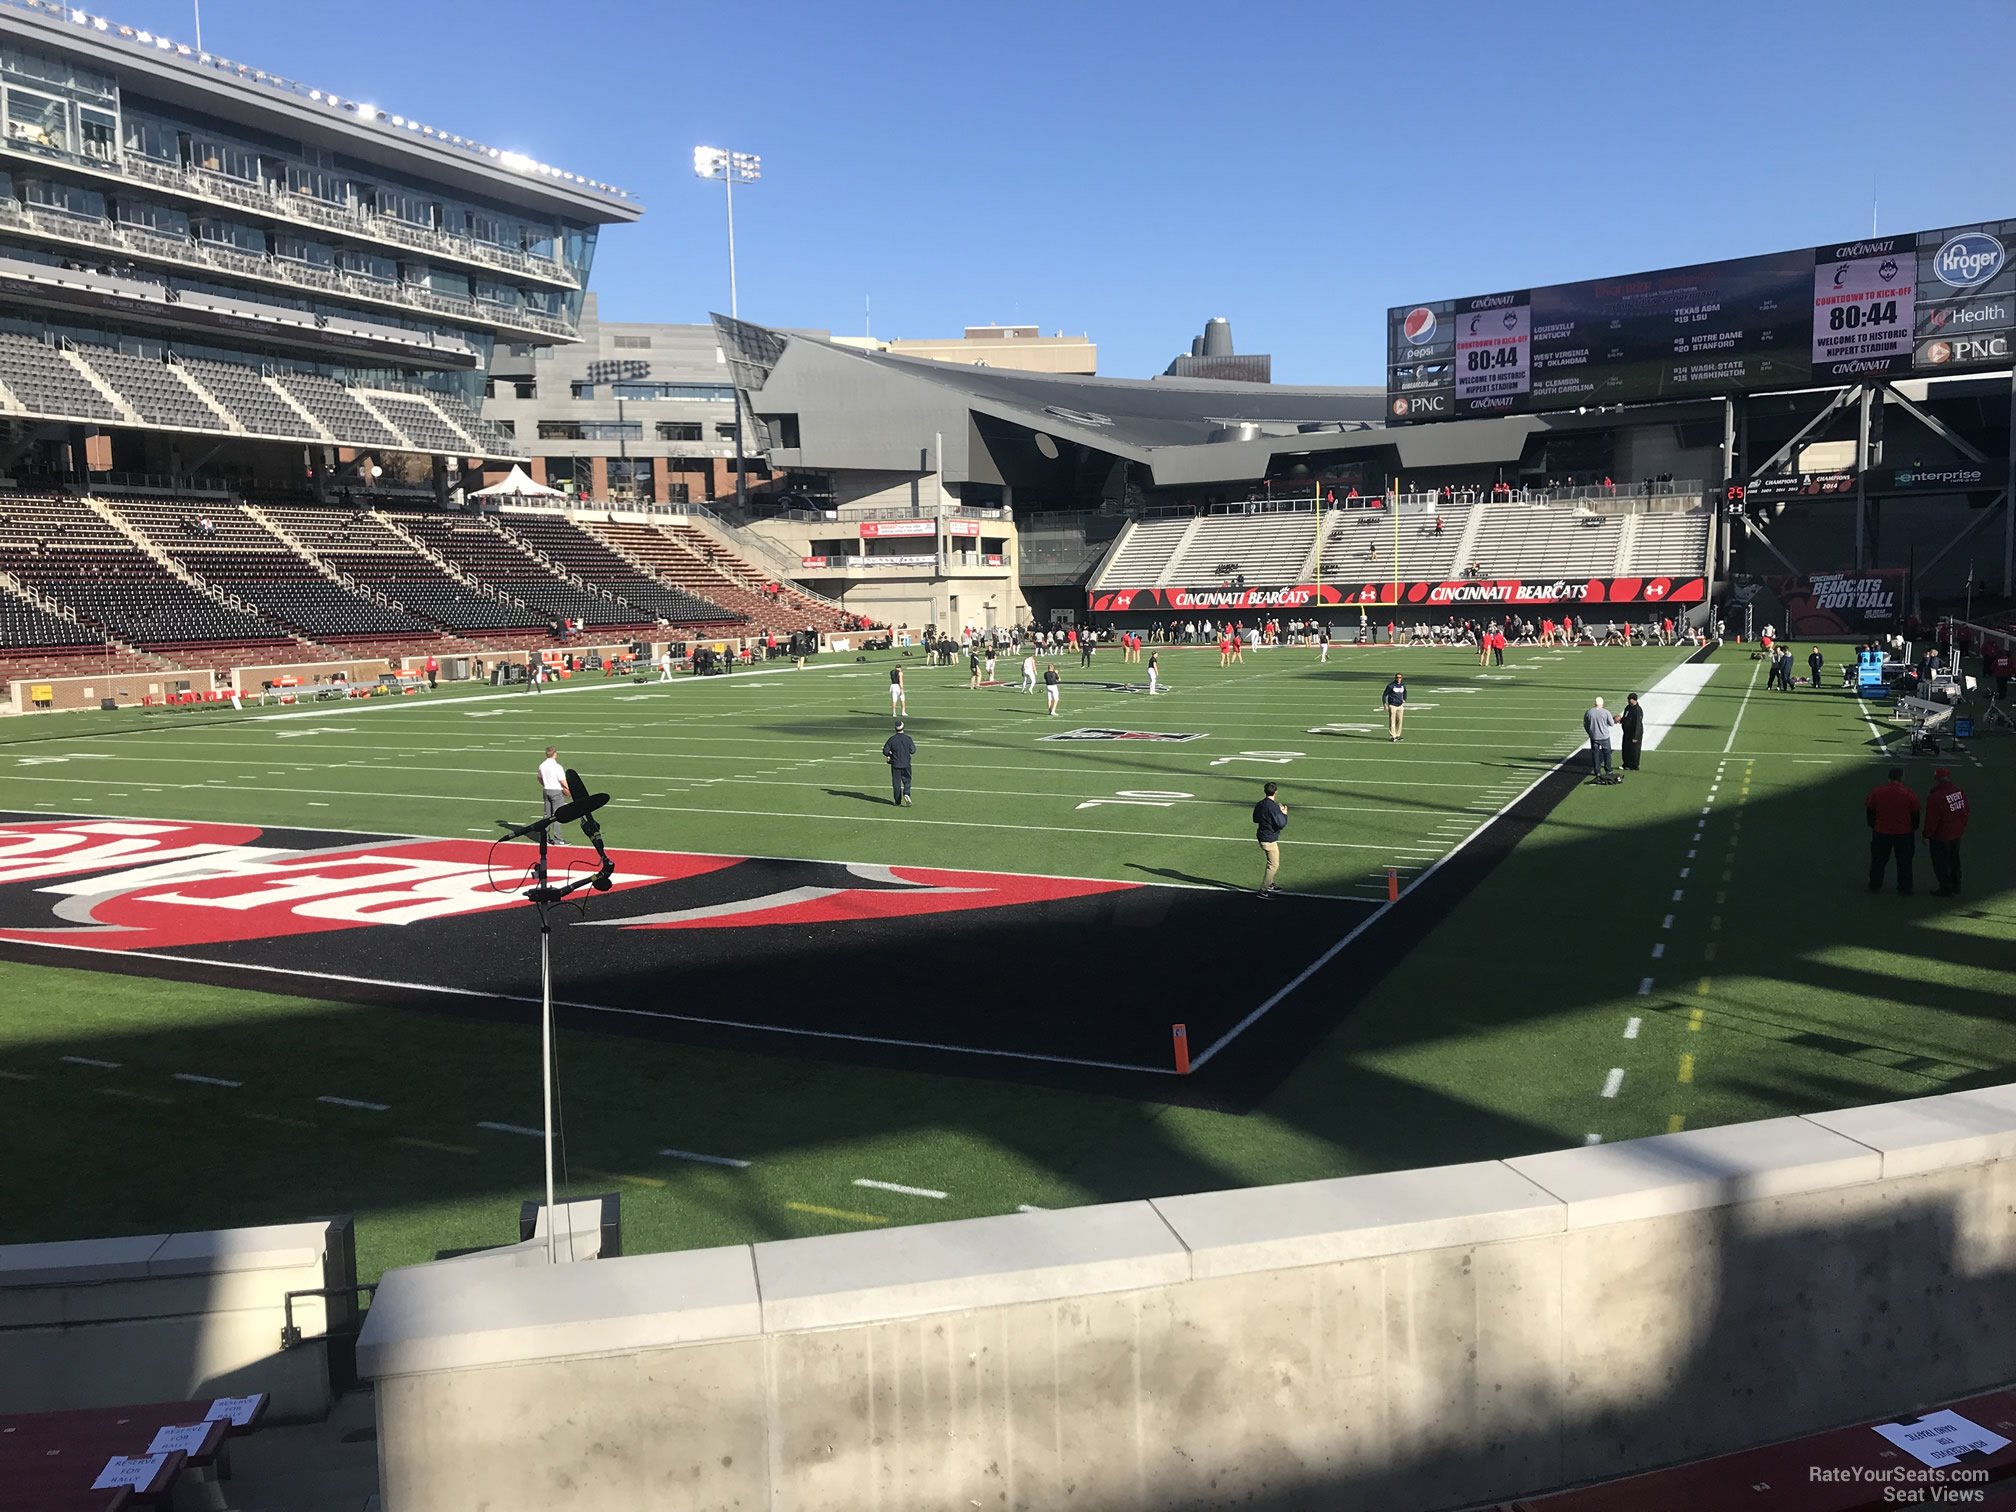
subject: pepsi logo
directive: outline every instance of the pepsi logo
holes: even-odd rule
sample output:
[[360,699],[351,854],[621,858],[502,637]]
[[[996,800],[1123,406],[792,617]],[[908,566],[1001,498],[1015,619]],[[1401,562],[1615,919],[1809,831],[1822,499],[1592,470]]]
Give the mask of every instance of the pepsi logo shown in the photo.
[[1437,320],[1433,311],[1426,307],[1416,307],[1408,312],[1403,321],[1403,334],[1409,343],[1417,346],[1429,343],[1435,338],[1437,331]]
[[1995,237],[1983,232],[1963,232],[1948,239],[1934,256],[1933,271],[1939,281],[1953,288],[1968,289],[1978,287],[1990,281],[2004,266],[2006,253],[2002,243]]

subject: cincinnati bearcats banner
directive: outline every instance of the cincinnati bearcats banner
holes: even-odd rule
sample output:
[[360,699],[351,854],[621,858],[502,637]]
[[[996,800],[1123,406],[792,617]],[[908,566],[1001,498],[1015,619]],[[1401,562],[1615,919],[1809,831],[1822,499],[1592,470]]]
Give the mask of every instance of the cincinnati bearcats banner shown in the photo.
[[1762,585],[1780,602],[1784,624],[1791,635],[1802,638],[1894,632],[1902,623],[1906,612],[1904,601],[1909,575],[1906,569],[1853,569],[1830,573],[1765,576]]
[[1088,594],[1089,609],[1096,613],[1243,610],[1399,605],[1433,609],[1478,606],[1634,605],[1647,606],[1699,604],[1706,598],[1705,579],[1685,576],[1535,580],[1477,579],[1399,582],[1384,582],[1300,584],[1285,587],[1230,590],[1173,587],[1102,590]]
[[[1336,935],[1337,901],[1287,898],[1271,916],[1268,959],[1226,947],[1223,894],[1205,889],[915,866],[790,860],[613,849],[614,887],[555,910],[556,1001],[594,1028],[723,1035],[770,1031],[801,1047],[831,1041],[1073,1057],[1126,1066],[1166,1067],[1172,1019],[1186,1019],[1204,1044],[1289,980]],[[537,914],[521,897],[535,845],[284,829],[242,824],[0,814],[0,956],[61,964],[83,951],[133,972],[212,980],[312,996],[523,1014],[539,993]],[[553,850],[556,881],[593,872],[594,852],[572,844]],[[620,802],[604,813],[605,828],[620,829]]]

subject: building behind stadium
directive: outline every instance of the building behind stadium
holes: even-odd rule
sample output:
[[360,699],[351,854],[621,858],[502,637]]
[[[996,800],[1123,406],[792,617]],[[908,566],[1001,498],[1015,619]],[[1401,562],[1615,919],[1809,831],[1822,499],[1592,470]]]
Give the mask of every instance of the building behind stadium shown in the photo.
[[208,478],[239,488],[330,491],[345,476],[400,480],[443,497],[491,464],[526,456],[517,438],[479,418],[492,356],[575,343],[600,226],[636,220],[642,208],[622,190],[361,101],[60,5],[4,0],[0,23],[0,397],[9,477],[74,488]]

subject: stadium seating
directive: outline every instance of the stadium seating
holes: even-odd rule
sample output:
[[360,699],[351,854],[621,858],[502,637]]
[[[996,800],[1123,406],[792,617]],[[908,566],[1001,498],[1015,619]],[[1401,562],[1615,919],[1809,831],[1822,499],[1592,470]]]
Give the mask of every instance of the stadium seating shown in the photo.
[[[1451,502],[1398,515],[1397,573],[1412,582],[1457,579],[1477,565],[1483,577],[1535,581],[1563,578],[1705,574],[1710,518],[1702,508],[1680,513],[1599,513],[1564,505],[1518,501]],[[1092,578],[1095,588],[1211,587],[1233,577],[1253,588],[1287,585],[1313,569],[1314,513],[1214,514],[1132,522]],[[1357,576],[1379,580],[1395,573],[1395,517],[1382,508],[1325,512],[1322,571],[1328,581]],[[1431,528],[1438,517],[1444,522],[1441,535]]]
[[1251,584],[1298,582],[1314,547],[1314,513],[1276,513],[1209,517],[1205,527],[1179,545],[1165,579],[1168,583],[1190,586],[1214,585],[1226,577],[1242,576]]
[[440,390],[430,390],[428,397],[447,420],[474,441],[477,447],[476,454],[488,456],[508,456],[520,454],[523,449],[512,436],[485,420],[460,395]]
[[1125,534],[1116,553],[1109,561],[1105,576],[1112,586],[1147,586],[1157,582],[1195,517],[1136,521]]
[[643,627],[652,623],[653,615],[562,580],[509,537],[477,521],[437,515],[397,515],[397,523],[425,545],[477,581],[502,592],[547,615],[603,627]]
[[0,332],[0,381],[27,410],[38,413],[73,416],[117,422],[124,418],[60,351],[39,339],[10,332]]
[[155,359],[142,357],[101,346],[79,345],[75,353],[105,385],[117,392],[127,408],[147,423],[175,429],[218,432],[229,430],[229,421],[186,384],[176,368]]
[[223,409],[242,429],[251,434],[295,439],[320,440],[316,428],[282,397],[259,371],[241,365],[185,358],[178,362],[186,377],[191,378],[212,403]]
[[1528,504],[1496,504],[1485,507],[1481,523],[1468,548],[1471,561],[1481,567],[1481,576],[1489,578],[1586,577],[1614,575],[1621,543],[1623,515],[1583,514],[1556,507]]
[[[731,618],[746,620],[751,630],[782,633],[812,628],[829,632],[847,628],[847,619],[835,604],[762,572],[747,560],[696,527],[674,524],[661,526],[630,522],[590,522],[593,533],[657,576],[718,606]],[[761,590],[767,583],[776,583],[780,591],[774,595]]]
[[1709,516],[1703,511],[1684,514],[1648,513],[1634,517],[1623,570],[1626,576],[1669,576],[1700,573],[1704,570],[1708,545]]
[[647,613],[672,623],[722,623],[735,618],[725,609],[684,588],[675,587],[647,575],[574,522],[564,516],[510,512],[498,520],[505,529],[564,570]]
[[472,456],[479,450],[471,440],[450,426],[420,397],[402,397],[381,393],[373,393],[369,396],[372,406],[382,414],[421,450],[438,455]]
[[419,553],[381,518],[365,510],[271,506],[263,512],[333,570],[389,600],[408,614],[454,631],[469,633],[487,644],[496,643],[495,631],[543,629],[547,617],[459,580]]
[[[1395,517],[1383,509],[1339,511],[1326,517],[1323,568],[1326,579],[1349,576],[1376,579],[1393,574],[1396,551]],[[1404,513],[1399,516],[1397,553],[1401,575],[1408,580],[1444,579],[1457,575],[1457,558],[1473,506],[1452,503],[1437,515]],[[1434,522],[1439,518],[1444,526],[1440,535],[1434,533]]]
[[388,429],[343,386],[329,378],[287,369],[275,374],[273,379],[286,393],[332,434],[358,444],[387,446],[400,450],[412,450],[411,445]]

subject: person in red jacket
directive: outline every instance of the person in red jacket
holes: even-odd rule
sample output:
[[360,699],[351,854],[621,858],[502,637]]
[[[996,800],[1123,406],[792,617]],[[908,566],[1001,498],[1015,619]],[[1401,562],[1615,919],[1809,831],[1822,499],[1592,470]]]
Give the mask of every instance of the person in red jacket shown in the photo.
[[1924,827],[1929,859],[1938,885],[1932,896],[1950,897],[1960,894],[1962,883],[1960,843],[1969,819],[1969,805],[1965,793],[1953,782],[1949,768],[1941,767],[1934,772],[1935,782],[1926,797]]
[[1887,782],[1871,790],[1865,800],[1866,819],[1872,832],[1868,889],[1872,893],[1880,891],[1888,859],[1895,855],[1898,895],[1912,894],[1913,837],[1920,823],[1919,799],[1903,784],[1903,768],[1892,767]]

